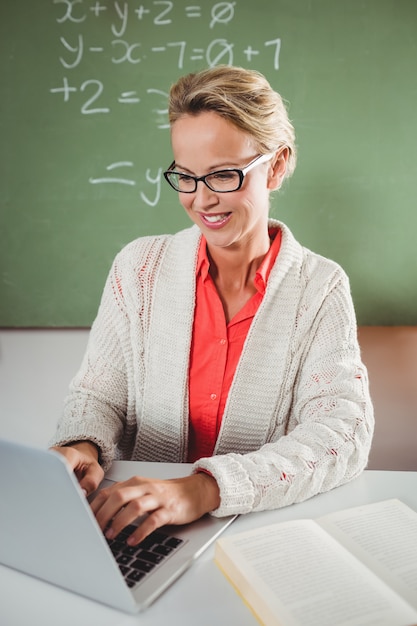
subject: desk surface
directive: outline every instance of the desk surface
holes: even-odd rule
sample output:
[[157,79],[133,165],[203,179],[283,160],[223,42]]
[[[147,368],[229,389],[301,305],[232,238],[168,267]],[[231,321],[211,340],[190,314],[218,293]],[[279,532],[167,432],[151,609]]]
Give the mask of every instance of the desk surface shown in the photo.
[[[0,565],[0,623],[9,626],[58,626],[81,626],[95,624],[102,626],[166,626],[168,620],[171,626],[210,626],[228,624],[238,624],[242,626],[256,626],[258,622],[213,562],[214,548],[210,547],[196,562],[173,586],[146,611],[136,616],[129,616]],[[417,472],[366,471],[357,479],[348,484],[299,504],[275,511],[250,514],[240,517],[227,529],[225,534],[232,534],[271,523],[306,517],[314,518],[332,511],[395,497],[417,510]],[[112,472],[116,479],[123,479],[133,474],[134,463],[116,462]]]

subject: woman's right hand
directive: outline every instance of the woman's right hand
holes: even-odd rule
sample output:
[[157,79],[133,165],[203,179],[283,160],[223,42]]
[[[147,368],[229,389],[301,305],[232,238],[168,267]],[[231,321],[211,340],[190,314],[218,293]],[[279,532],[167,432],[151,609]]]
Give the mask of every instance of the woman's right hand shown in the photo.
[[65,457],[75,474],[81,487],[87,496],[96,490],[104,477],[104,472],[98,461],[98,449],[91,441],[79,441],[67,446],[55,446],[50,448]]

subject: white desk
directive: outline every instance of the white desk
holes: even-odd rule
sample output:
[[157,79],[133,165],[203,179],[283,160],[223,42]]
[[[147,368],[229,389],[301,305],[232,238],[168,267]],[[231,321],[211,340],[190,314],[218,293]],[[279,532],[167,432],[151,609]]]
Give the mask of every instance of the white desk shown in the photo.
[[[7,626],[96,626],[131,626],[135,625],[152,626],[223,626],[231,624],[242,626],[257,626],[257,621],[213,562],[214,547],[211,547],[178,581],[145,612],[134,616],[124,614],[4,567],[0,565],[0,624]],[[367,471],[354,481],[331,492],[317,496],[306,502],[275,511],[251,514],[238,518],[225,533],[230,534],[271,523],[305,517],[315,517],[340,509],[394,497],[399,498],[417,511],[417,472]],[[132,464],[119,462],[114,465],[115,478],[124,479],[132,474]],[[27,524],[30,533],[30,517]]]

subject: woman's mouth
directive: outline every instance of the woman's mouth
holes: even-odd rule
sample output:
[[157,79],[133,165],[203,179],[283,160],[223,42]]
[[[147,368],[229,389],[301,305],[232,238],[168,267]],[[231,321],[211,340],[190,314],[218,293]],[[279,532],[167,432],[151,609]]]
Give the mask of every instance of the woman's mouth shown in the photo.
[[230,211],[226,213],[212,214],[204,214],[200,213],[201,221],[206,225],[211,228],[221,228],[224,224],[228,222],[232,214]]

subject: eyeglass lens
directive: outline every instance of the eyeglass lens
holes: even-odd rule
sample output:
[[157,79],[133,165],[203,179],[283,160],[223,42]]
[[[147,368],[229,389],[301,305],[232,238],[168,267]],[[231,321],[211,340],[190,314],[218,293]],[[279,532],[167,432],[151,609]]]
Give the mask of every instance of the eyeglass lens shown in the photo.
[[[235,191],[239,190],[243,182],[245,175],[253,168],[267,161],[273,157],[273,153],[263,154],[258,156],[242,169],[229,169],[219,170],[203,176],[197,177],[183,173],[174,171],[170,169],[164,173],[165,178],[175,190],[186,193],[193,193],[196,191],[198,182],[201,181],[213,191],[221,193]],[[176,162],[173,162],[170,168],[174,166]]]
[[[214,191],[222,192],[233,191],[238,189],[241,183],[241,177],[239,171],[235,170],[221,170],[207,175],[199,179],[204,181],[208,187]],[[167,172],[169,181],[176,190],[184,192],[195,192],[197,185],[197,181],[195,177],[189,176],[183,173]]]

